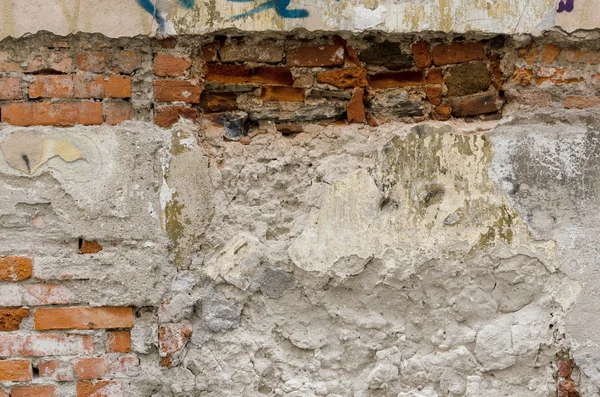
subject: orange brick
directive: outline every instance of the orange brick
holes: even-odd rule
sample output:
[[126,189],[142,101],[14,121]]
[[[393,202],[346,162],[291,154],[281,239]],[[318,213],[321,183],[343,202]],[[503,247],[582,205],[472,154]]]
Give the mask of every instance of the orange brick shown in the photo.
[[441,84],[443,81],[442,73],[442,69],[438,68],[434,68],[430,70],[429,71],[427,75],[426,82],[428,84]]
[[216,94],[209,93],[203,92],[201,96],[200,103],[200,108],[205,112],[220,112],[234,110],[237,108],[237,95],[232,92],[227,92]]
[[96,382],[84,381],[78,382],[76,388],[77,397],[124,397],[124,390],[123,383],[119,381],[97,381]]
[[30,284],[25,286],[26,291],[25,296],[25,300],[27,304],[37,306],[41,305],[62,304],[66,304],[70,302],[73,296],[72,292],[65,286],[57,284]]
[[347,105],[347,119],[349,123],[364,123],[366,118],[365,113],[364,101],[364,97],[365,89],[357,87],[353,90],[353,94],[350,100]]
[[55,386],[49,385],[31,385],[29,386],[16,386],[12,388],[11,393],[11,397],[58,397],[57,391]]
[[35,330],[72,329],[132,328],[133,324],[133,309],[130,307],[71,307],[67,308],[37,308],[34,314]]
[[305,91],[301,88],[281,86],[263,86],[261,92],[261,99],[264,101],[271,101],[294,102],[303,102],[305,95]]
[[11,397],[8,394],[1,389],[0,390],[0,397]]
[[74,368],[76,376],[80,380],[91,380],[100,379],[104,377],[108,371],[108,366],[106,360],[103,358],[85,358],[83,359],[79,359],[74,362]]
[[74,93],[73,80],[73,76],[51,75],[49,76],[35,76],[34,82],[29,84],[29,98],[68,98],[73,97]]
[[574,96],[567,96],[562,103],[564,107],[569,109],[572,108],[582,109],[589,108],[593,108],[600,107],[600,96],[578,96],[572,95]]
[[125,121],[133,119],[134,115],[133,105],[129,102],[123,101],[118,102],[105,102],[104,106],[105,120],[106,124],[113,125],[117,125]]
[[73,381],[74,379],[73,367],[68,363],[63,361],[57,360],[47,360],[43,361],[40,361],[37,367],[38,369],[39,376],[45,378],[61,382],[69,381]]
[[251,69],[245,66],[237,65],[222,65],[208,64],[207,69],[206,80],[225,84],[255,84],[278,85],[293,85],[293,77],[289,68],[283,67],[259,67]]
[[399,72],[388,72],[375,74],[370,76],[369,79],[371,87],[375,89],[381,89],[399,87],[413,86],[424,85],[425,80],[423,71],[401,71]]
[[191,103],[199,103],[201,93],[202,89],[198,81],[174,80],[156,80],[154,83],[155,97],[157,101],[167,102],[176,101]]
[[89,335],[54,334],[55,333],[33,334],[0,334],[0,357],[21,356],[40,357],[62,355],[73,355],[92,354],[94,347],[94,341],[93,336]]
[[441,101],[442,91],[442,87],[439,83],[434,85],[426,85],[425,87],[425,91],[428,98],[431,103],[436,106],[440,105]]
[[184,76],[186,71],[191,67],[191,63],[188,57],[178,57],[167,54],[158,54],[154,59],[154,75],[161,77],[175,77]]
[[79,74],[74,76],[73,77],[73,88],[75,98],[105,98],[105,86],[103,76],[92,76]]
[[419,41],[412,45],[413,56],[415,61],[416,66],[419,68],[429,68],[431,65],[431,59],[430,48],[429,44],[425,41]]
[[520,68],[516,68],[513,74],[513,80],[516,84],[525,86],[531,84],[533,77],[533,73],[532,69]]
[[5,257],[0,257],[0,281],[19,281],[27,279],[32,276],[32,260],[26,257],[10,256]]
[[548,64],[553,62],[557,58],[561,51],[561,48],[555,46],[551,44],[547,44],[542,51],[541,55],[541,59],[543,64]]
[[330,45],[326,46],[302,47],[288,50],[287,57],[287,66],[318,67],[327,67],[344,65],[344,47],[336,45]]
[[447,104],[441,104],[434,109],[432,113],[432,118],[436,120],[442,121],[449,120],[451,117],[451,106]]
[[91,51],[89,52],[83,52],[76,56],[76,65],[79,70],[87,71],[97,73],[104,73],[107,69],[107,64],[109,57],[108,51]]
[[337,69],[329,71],[317,73],[317,82],[322,83],[329,84],[339,88],[343,88],[364,87],[368,86],[367,74],[366,69],[359,67],[353,67],[351,68],[347,68]]
[[101,251],[102,251],[102,246],[95,241],[81,240],[79,249],[81,254],[90,254],[97,253]]
[[19,330],[20,324],[23,319],[29,315],[29,309],[25,308],[0,308],[0,331],[14,331]]
[[107,333],[107,341],[106,352],[111,353],[129,353],[131,350],[131,338],[130,331],[113,331]]
[[[563,49],[562,53],[566,62],[571,63],[599,64],[600,64],[600,51],[573,49],[572,49],[564,50]],[[561,60],[563,57],[561,54]]]
[[28,360],[0,360],[0,382],[7,381],[31,381],[32,377],[31,362]]
[[483,60],[484,56],[483,45],[479,42],[454,42],[452,43],[439,45],[433,48],[432,52],[434,65],[439,66],[449,64],[454,64],[466,62],[474,60]]
[[186,119],[195,119],[197,116],[197,110],[193,108],[186,106],[182,106],[179,105],[175,106],[163,106],[155,109],[155,123],[162,127],[169,127],[173,125],[178,121],[180,117]]
[[28,102],[26,103],[10,103],[2,105],[2,122],[6,122],[10,124],[23,126],[42,125],[67,126],[72,126],[76,124],[91,125],[97,125],[102,124],[103,119],[102,112],[102,104],[98,102],[70,102],[66,103],[36,102]]
[[112,75],[104,79],[105,97],[112,98],[130,98],[132,93],[132,82],[131,77],[127,76],[116,75]]
[[21,77],[5,77],[0,79],[0,100],[18,100],[23,98],[23,93],[21,85]]

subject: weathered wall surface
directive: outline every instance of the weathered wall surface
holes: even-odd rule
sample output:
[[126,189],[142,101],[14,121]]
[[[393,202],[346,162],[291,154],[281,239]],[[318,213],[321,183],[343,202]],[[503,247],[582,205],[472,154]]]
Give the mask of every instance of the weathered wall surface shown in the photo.
[[99,35],[56,36],[46,33],[2,42],[0,53],[0,395],[53,397],[274,396],[300,397],[593,396],[600,394],[597,259],[598,143],[600,136],[600,49],[596,31],[581,37],[554,32],[537,37],[487,34],[287,33],[229,33],[155,40],[147,37],[112,39]]
[[314,31],[322,30],[359,32],[370,29],[393,33],[430,31],[463,33],[470,31],[507,34],[532,33],[537,35],[556,26],[570,32],[582,29],[588,30],[600,28],[600,18],[596,12],[600,7],[600,0],[562,0],[516,1],[444,0],[324,0],[317,1],[303,0],[50,0],[0,0],[0,39],[8,36],[17,37],[44,30],[63,35],[79,32],[98,33],[113,37],[160,34],[203,34],[234,27],[245,31],[287,31],[299,28]]

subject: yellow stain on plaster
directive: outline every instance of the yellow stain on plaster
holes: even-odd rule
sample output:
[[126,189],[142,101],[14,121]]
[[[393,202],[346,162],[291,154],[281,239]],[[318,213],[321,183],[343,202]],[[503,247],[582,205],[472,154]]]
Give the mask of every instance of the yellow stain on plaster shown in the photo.
[[67,21],[69,28],[69,32],[73,32],[77,31],[77,25],[79,17],[80,11],[80,0],[74,0],[73,11],[72,15],[67,4],[66,6],[65,0],[55,0],[60,7],[63,14]]
[[81,152],[71,143],[65,140],[43,139],[34,135],[20,132],[0,143],[0,148],[7,163],[13,168],[28,174],[33,174],[44,164],[52,158],[57,157],[68,163],[85,158]]
[[10,0],[3,0],[2,3],[2,22],[3,26],[2,35],[4,37],[9,36],[13,36],[15,32],[15,23],[14,8]]

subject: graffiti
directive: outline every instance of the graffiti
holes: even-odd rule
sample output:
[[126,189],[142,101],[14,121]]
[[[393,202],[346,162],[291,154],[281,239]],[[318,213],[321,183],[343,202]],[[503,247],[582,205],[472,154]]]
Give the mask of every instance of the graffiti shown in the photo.
[[560,0],[557,11],[558,12],[560,13],[566,11],[566,12],[570,12],[573,11],[574,7],[574,0]]
[[169,8],[170,4],[176,1],[178,6],[188,9],[194,8],[195,0],[157,0],[153,2],[150,0],[137,0],[138,4],[147,12],[153,16],[159,26],[157,34],[160,37],[176,34],[175,28],[170,20],[169,22]]
[[[245,12],[230,17],[230,20],[236,20],[250,16],[270,9],[274,9],[278,15],[284,18],[305,18],[310,15],[307,9],[288,9],[291,0],[269,0]],[[256,1],[254,0],[227,0],[231,2],[238,2],[243,3]]]

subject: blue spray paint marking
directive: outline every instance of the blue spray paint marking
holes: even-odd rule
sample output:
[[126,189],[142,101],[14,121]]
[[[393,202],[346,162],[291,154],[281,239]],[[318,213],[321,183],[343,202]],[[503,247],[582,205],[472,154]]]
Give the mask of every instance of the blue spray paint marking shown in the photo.
[[[270,9],[274,9],[278,15],[284,18],[305,18],[310,15],[307,9],[288,9],[291,0],[269,0],[266,2],[261,4],[250,10],[243,13],[232,16],[229,20],[236,20],[250,16]],[[227,0],[231,2],[251,2],[256,0]]]
[[[152,15],[156,18],[157,16],[156,10],[154,4],[150,1],[152,0],[137,0],[139,5],[147,12]],[[189,9],[193,8],[195,4],[195,0],[178,0],[179,5],[184,8]]]
[[558,5],[557,13],[558,12],[565,12],[563,11],[569,12],[573,11],[574,7],[574,0],[564,0],[566,1],[561,0]]

